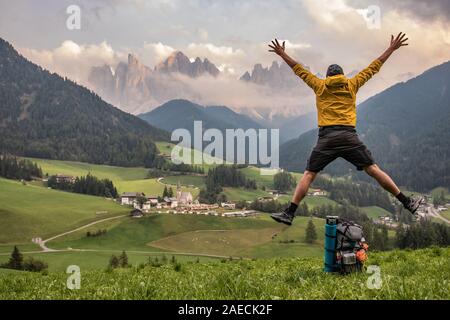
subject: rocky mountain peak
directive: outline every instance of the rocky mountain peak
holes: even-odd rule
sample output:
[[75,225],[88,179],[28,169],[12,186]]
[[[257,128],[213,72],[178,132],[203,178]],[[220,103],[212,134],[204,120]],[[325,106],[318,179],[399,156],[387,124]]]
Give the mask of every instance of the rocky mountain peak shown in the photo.
[[297,84],[296,77],[292,71],[290,67],[283,63],[280,65],[277,61],[273,61],[270,67],[265,67],[260,63],[255,64],[251,73],[247,71],[241,76],[240,80],[251,82],[261,85],[265,85],[276,88],[291,88]]

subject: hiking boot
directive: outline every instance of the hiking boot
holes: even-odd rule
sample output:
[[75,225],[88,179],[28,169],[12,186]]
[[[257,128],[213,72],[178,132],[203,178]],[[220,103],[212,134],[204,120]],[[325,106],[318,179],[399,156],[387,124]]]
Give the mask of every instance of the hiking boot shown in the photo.
[[287,210],[289,209],[285,209],[283,212],[277,213],[273,213],[271,214],[271,218],[280,223],[283,223],[290,226],[291,225],[294,218],[294,215]]
[[415,214],[417,210],[424,200],[425,199],[421,196],[417,197],[410,197],[408,203],[404,205],[405,208],[413,214]]

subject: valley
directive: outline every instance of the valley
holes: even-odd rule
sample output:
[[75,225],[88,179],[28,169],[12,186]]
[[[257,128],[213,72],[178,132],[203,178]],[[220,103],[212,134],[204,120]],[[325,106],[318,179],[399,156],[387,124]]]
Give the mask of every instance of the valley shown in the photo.
[[[324,218],[313,218],[318,238],[312,243],[305,243],[305,229],[310,218],[298,216],[290,228],[274,222],[267,213],[261,213],[253,217],[235,218],[194,214],[176,214],[171,210],[152,209],[141,218],[136,219],[129,216],[131,207],[104,198],[71,193],[45,188],[45,182],[36,181],[24,183],[0,178],[2,208],[0,214],[3,238],[0,238],[0,263],[6,262],[14,245],[18,246],[25,256],[37,258],[47,262],[51,272],[62,271],[70,264],[75,264],[86,270],[105,269],[112,254],[119,254],[125,250],[132,265],[144,263],[150,258],[174,257],[185,262],[201,260],[205,262],[223,259],[257,259],[301,257],[321,257],[323,253]],[[161,195],[165,187],[177,188],[180,184],[182,192],[190,192],[194,198],[198,197],[200,189],[205,187],[205,173],[216,165],[203,166],[204,174],[176,174],[169,172],[158,178],[148,178],[149,169],[140,167],[121,167],[68,161],[28,158],[40,167],[45,175],[83,176],[87,174],[112,180],[120,194],[126,192],[143,192],[147,195]],[[223,192],[230,202],[252,201],[258,198],[276,199],[286,203],[290,200],[292,189],[285,194],[273,195],[273,176],[260,175],[259,168],[246,166],[238,170],[249,179],[254,179],[258,188],[254,190],[241,188],[225,187]],[[303,200],[310,211],[327,205],[337,206],[337,202],[324,195],[316,196],[310,195]],[[372,220],[393,214],[377,206],[359,208]],[[161,154],[167,156],[174,145],[163,141],[155,143]],[[37,237],[44,239],[46,252],[37,244],[30,241]],[[98,230],[105,230],[103,235],[96,237],[86,237],[87,232],[94,233]],[[392,242],[396,234],[389,230],[389,237]],[[291,173],[297,181],[302,174]],[[200,151],[185,149],[191,154]],[[220,208],[219,214],[228,211]],[[441,194],[441,188],[433,192]]]

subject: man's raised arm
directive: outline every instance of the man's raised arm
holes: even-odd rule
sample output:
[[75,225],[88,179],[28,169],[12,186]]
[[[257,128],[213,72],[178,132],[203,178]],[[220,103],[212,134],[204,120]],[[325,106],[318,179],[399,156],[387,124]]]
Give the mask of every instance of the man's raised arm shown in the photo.
[[349,80],[349,82],[355,93],[359,90],[359,88],[365,84],[369,80],[377,73],[378,73],[381,67],[388,59],[392,54],[395,51],[401,47],[409,44],[405,43],[408,39],[404,33],[400,32],[394,40],[394,35],[391,35],[391,40],[390,45],[382,55],[375,60],[366,68],[360,72],[355,76]]
[[392,55],[392,53],[398,49],[403,46],[407,46],[409,44],[405,42],[409,39],[405,38],[406,34],[401,32],[400,32],[394,40],[394,35],[391,35],[391,40],[390,45],[386,51],[378,58],[382,63],[386,62],[388,58]]
[[275,40],[271,42],[272,44],[267,45],[270,47],[269,52],[273,52],[280,56],[293,70],[297,76],[299,76],[308,86],[312,88],[315,92],[319,90],[322,83],[322,80],[317,77],[304,67],[289,56],[285,51],[285,42],[284,40],[281,46],[276,38]]

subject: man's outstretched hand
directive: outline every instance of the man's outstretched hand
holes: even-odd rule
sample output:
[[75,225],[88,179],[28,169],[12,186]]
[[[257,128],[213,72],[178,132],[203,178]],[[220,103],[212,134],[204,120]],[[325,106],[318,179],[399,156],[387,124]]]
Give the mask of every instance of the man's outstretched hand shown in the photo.
[[285,52],[285,42],[284,40],[281,46],[276,38],[274,41],[271,41],[272,45],[269,44],[268,46],[272,49],[269,50],[269,52],[273,52],[280,56],[282,56]]
[[409,39],[408,38],[405,38],[406,34],[401,32],[400,32],[394,40],[394,35],[391,35],[390,49],[394,51],[398,49],[403,46],[407,46],[409,44],[405,42]]
[[392,36],[391,34],[391,40],[389,48],[378,58],[382,63],[386,62],[389,57],[390,57],[392,53],[398,49],[403,46],[407,46],[409,44],[405,42],[409,39],[405,38],[406,34],[401,32],[394,38],[393,34]]
[[285,42],[284,40],[280,46],[280,44],[276,38],[274,41],[271,41],[272,45],[271,44],[267,45],[272,49],[269,49],[269,52],[273,52],[280,56],[288,65],[292,68],[298,63],[288,55],[285,51]]

